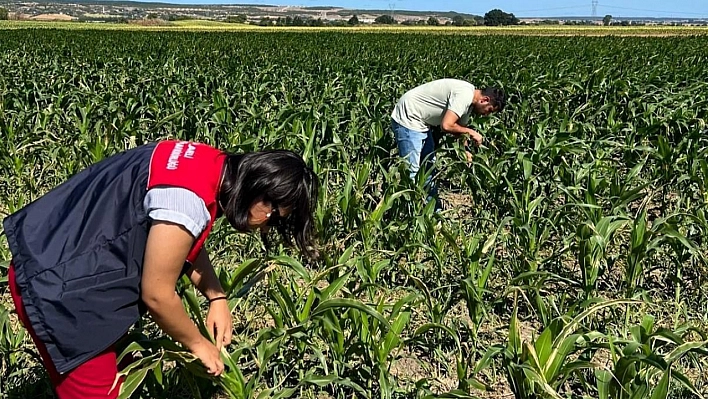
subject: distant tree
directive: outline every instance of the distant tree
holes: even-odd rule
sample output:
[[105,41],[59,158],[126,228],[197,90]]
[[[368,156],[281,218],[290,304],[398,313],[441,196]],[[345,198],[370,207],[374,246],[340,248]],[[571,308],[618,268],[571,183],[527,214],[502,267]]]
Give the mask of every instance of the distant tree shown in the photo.
[[423,26],[427,24],[426,20],[420,19],[416,21],[416,25]]
[[360,22],[356,14],[354,14],[348,21],[347,23],[352,26],[355,26],[360,24]]
[[584,20],[580,21],[566,21],[566,25],[579,25],[590,26],[595,25],[594,21],[590,20]]
[[430,16],[427,21],[427,25],[434,26],[439,26],[440,24],[439,20],[437,18]]
[[268,17],[265,17],[261,19],[258,24],[260,26],[271,26],[273,25],[273,21]]
[[301,17],[302,16],[297,15],[292,18],[292,21],[291,25],[294,26],[305,26],[306,24],[305,20]]
[[515,17],[513,13],[506,13],[499,9],[493,9],[485,14],[484,19],[484,25],[489,26],[494,26],[515,25],[519,24],[519,20]]
[[227,16],[226,21],[228,23],[246,23],[248,17],[244,14],[240,14],[238,15],[231,15]]
[[461,15],[457,15],[452,18],[452,24],[455,26],[464,26],[465,20]]
[[[188,20],[192,18],[186,15],[178,15],[172,14],[167,17],[168,22],[169,21],[177,21]],[[109,22],[111,21],[106,21]]]
[[320,18],[316,18],[318,19],[310,19],[307,24],[309,26],[316,27],[320,27],[324,26],[324,21]]
[[610,14],[606,15],[605,15],[603,19],[603,25],[608,26],[609,26],[612,20],[612,15],[608,15]]
[[375,23],[387,25],[392,25],[397,23],[393,17],[390,15],[386,14],[380,16],[375,19]]
[[6,20],[9,18],[9,14],[7,9],[2,7],[0,7],[0,20]]

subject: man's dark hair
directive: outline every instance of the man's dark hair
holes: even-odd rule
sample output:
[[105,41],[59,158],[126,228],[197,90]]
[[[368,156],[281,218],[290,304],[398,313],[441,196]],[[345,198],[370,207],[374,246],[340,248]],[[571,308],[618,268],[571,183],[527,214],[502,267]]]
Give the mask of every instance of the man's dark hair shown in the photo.
[[[289,209],[290,213],[277,228],[285,243],[292,246],[293,240],[298,248],[308,257],[315,256],[314,239],[314,222],[313,218],[319,191],[319,181],[312,169],[307,166],[301,157],[292,151],[282,150],[274,150],[241,154],[228,154],[225,163],[225,173],[219,198],[225,217],[236,230],[244,232],[249,231],[248,220],[250,205],[259,200],[266,201],[282,209]],[[268,246],[268,240],[264,243]]]
[[481,92],[483,96],[489,97],[490,103],[494,107],[496,111],[502,111],[506,104],[506,96],[503,90],[497,87],[487,87],[483,89],[482,88]]

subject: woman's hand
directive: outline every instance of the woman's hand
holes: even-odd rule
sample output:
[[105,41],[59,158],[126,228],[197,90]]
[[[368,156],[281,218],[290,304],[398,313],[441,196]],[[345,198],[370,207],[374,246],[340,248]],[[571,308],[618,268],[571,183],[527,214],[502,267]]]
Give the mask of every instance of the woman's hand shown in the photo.
[[231,342],[233,325],[232,324],[232,316],[226,299],[220,299],[210,303],[209,309],[207,314],[206,323],[207,330],[214,336],[216,348],[219,350],[224,346],[229,345]]
[[208,373],[217,376],[221,375],[224,370],[224,365],[220,355],[220,350],[210,342],[204,339],[190,349],[191,353],[195,355],[203,364],[206,368]]

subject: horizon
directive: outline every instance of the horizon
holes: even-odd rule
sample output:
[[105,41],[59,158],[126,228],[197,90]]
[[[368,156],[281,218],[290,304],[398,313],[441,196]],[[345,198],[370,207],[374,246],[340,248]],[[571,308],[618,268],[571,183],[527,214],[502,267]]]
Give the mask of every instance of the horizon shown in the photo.
[[[530,4],[522,0],[498,0],[482,9],[477,5],[470,4],[461,0],[450,0],[440,7],[431,7],[431,2],[424,0],[266,0],[241,1],[195,0],[156,1],[169,4],[202,6],[215,5],[242,5],[292,7],[330,7],[361,10],[373,10],[397,12],[413,11],[422,12],[454,12],[478,15],[482,15],[493,9],[500,9],[521,18],[551,18],[570,17],[601,18],[606,15],[611,15],[616,18],[662,18],[685,19],[708,19],[708,3],[697,0],[684,1],[679,5],[670,5],[658,0],[618,0],[609,5],[605,5],[600,1],[595,2],[590,0],[569,4],[561,0],[538,0]],[[133,0],[139,2],[152,2],[148,0]],[[591,15],[594,7],[596,15]]]

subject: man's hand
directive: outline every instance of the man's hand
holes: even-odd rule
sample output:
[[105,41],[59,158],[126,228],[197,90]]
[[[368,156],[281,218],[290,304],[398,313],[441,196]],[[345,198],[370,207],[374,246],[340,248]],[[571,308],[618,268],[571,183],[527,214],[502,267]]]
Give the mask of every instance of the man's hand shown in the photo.
[[224,346],[231,343],[233,325],[232,324],[232,318],[227,299],[215,300],[210,304],[206,320],[206,326],[208,330],[213,336],[215,340],[216,347],[219,351]]
[[470,129],[469,128],[468,135],[473,141],[474,141],[476,146],[480,146],[483,142],[484,140],[483,136],[474,130]]
[[220,357],[220,350],[206,339],[205,339],[190,348],[191,353],[195,355],[203,364],[206,368],[208,373],[218,376],[222,374],[224,370],[224,364]]
[[481,145],[484,140],[483,136],[474,130],[466,127],[459,124],[459,116],[452,111],[447,110],[443,116],[441,123],[441,127],[442,131],[462,136],[463,137],[467,136],[473,140],[477,146]]

